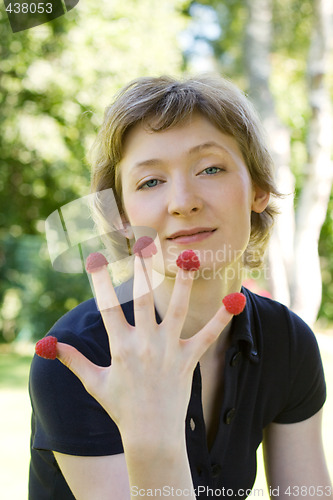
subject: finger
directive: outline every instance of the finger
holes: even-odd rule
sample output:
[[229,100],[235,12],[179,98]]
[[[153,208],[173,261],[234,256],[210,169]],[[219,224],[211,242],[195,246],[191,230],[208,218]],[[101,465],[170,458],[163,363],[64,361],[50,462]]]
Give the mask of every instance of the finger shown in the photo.
[[195,335],[188,341],[188,344],[191,348],[193,357],[197,362],[206,351],[218,338],[233,317],[226,309],[224,305],[222,305],[217,312],[209,322]]
[[136,327],[143,327],[147,331],[147,325],[156,324],[154,305],[154,298],[152,290],[152,283],[153,261],[152,257],[145,258],[136,255],[134,262],[134,271],[133,294],[135,323]]
[[178,338],[180,334],[185,321],[188,310],[190,297],[193,281],[195,275],[195,271],[189,271],[179,268],[176,276],[175,283],[169,305],[163,323],[167,325],[168,329]]
[[120,305],[111,280],[107,267],[104,266],[91,273],[91,276],[95,292],[98,309],[100,310],[103,321],[108,335],[110,348],[112,353],[111,343],[112,345],[117,337],[122,335],[125,329],[129,326],[126,320],[122,309]]
[[99,309],[101,313],[111,308],[119,306],[119,302],[114,289],[107,267],[104,266],[90,273],[96,297],[97,304]]
[[94,395],[94,388],[99,387],[101,380],[101,372],[105,370],[105,368],[97,366],[89,360],[81,353],[77,349],[70,345],[59,342],[57,344],[57,358],[78,377],[88,392],[92,395]]

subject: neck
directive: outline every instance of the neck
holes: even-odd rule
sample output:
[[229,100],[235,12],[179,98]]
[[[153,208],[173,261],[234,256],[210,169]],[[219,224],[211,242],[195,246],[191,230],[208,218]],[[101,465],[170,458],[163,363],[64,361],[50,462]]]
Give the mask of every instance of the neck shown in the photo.
[[[181,335],[182,338],[188,338],[194,335],[207,324],[221,306],[222,300],[228,294],[241,291],[242,275],[240,264],[236,262],[224,269],[215,276],[199,276],[194,279],[192,287],[188,312]],[[162,320],[166,313],[174,285],[174,277],[165,276],[161,285],[154,290],[154,299],[157,310]]]

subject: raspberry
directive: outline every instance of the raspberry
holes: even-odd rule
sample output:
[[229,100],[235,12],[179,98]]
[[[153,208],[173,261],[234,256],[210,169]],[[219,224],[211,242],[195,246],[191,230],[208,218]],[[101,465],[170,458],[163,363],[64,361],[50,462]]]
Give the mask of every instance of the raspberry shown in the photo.
[[246,298],[244,294],[240,293],[232,293],[224,297],[222,301],[226,309],[230,314],[237,315],[241,313],[244,309],[246,304]]
[[102,267],[109,264],[108,263],[108,262],[104,255],[98,252],[94,253],[92,253],[87,257],[86,262],[86,271],[89,273],[96,271]]
[[157,253],[157,249],[153,239],[147,236],[143,236],[138,239],[134,245],[133,249],[133,253],[140,257],[147,258],[151,257]]
[[176,262],[177,266],[181,268],[189,271],[191,270],[195,270],[199,269],[200,265],[200,261],[198,257],[193,250],[184,250],[178,257]]
[[47,336],[36,343],[35,350],[36,354],[41,357],[47,359],[52,359],[52,360],[56,359],[57,353],[57,338],[56,338],[52,336]]

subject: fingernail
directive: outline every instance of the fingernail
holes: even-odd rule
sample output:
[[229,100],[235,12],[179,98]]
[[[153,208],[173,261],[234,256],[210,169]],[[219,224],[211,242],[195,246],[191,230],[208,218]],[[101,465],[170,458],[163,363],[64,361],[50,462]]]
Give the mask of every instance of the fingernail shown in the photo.
[[133,247],[133,253],[138,256],[140,257],[147,258],[151,257],[157,253],[157,249],[153,239],[152,238],[147,236],[144,236],[139,238],[136,242]]
[[98,252],[94,252],[96,253],[92,253],[87,257],[85,266],[87,272],[90,273],[94,272],[103,267],[108,265],[108,262],[104,255]]

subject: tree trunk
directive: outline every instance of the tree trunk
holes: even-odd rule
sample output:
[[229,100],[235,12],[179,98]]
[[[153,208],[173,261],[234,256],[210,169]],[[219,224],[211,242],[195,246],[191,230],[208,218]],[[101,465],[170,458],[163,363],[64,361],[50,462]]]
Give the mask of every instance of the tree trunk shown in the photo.
[[306,167],[304,182],[298,205],[294,253],[294,271],[292,275],[291,292],[291,307],[311,325],[315,322],[321,302],[321,295],[322,287],[318,249],[318,244],[321,228],[325,220],[333,179],[333,165],[331,160],[333,141],[333,129],[332,106],[329,91],[325,83],[325,78],[328,68],[329,56],[331,49],[333,5],[332,0],[315,0],[314,4],[315,10],[314,24],[308,63],[309,98],[312,114],[310,122],[308,141],[308,163]]
[[[287,196],[280,206],[282,212],[277,222],[268,253],[273,297],[289,306],[311,325],[315,322],[321,302],[321,278],[318,245],[321,228],[325,219],[333,178],[333,170],[331,157],[333,136],[332,107],[329,92],[325,84],[325,78],[328,68],[328,58],[330,51],[330,33],[332,20],[333,4],[331,0],[314,0],[315,12],[312,38],[308,64],[309,98],[312,114],[309,130],[308,145],[308,161],[302,191],[298,203],[296,223],[294,213],[292,196]],[[289,194],[294,192],[294,178],[289,167],[290,153],[290,140],[288,130],[281,123],[276,114],[274,107],[274,99],[269,90],[271,37],[272,0],[247,0],[249,16],[245,40],[245,60],[249,77],[251,95],[269,134],[269,144],[277,169],[277,186],[282,193]]]
[[287,305],[291,304],[288,279],[292,265],[294,226],[294,209],[293,205],[294,179],[289,166],[290,160],[290,135],[288,130],[280,121],[275,111],[274,100],[270,90],[269,83],[271,71],[272,6],[272,0],[247,0],[248,18],[245,40],[245,63],[249,80],[249,93],[259,113],[266,131],[269,132],[268,143],[277,169],[276,174],[277,187],[282,193],[289,194],[286,198],[279,202],[281,213],[276,224],[268,252],[268,260],[270,271],[270,286],[273,297]]

